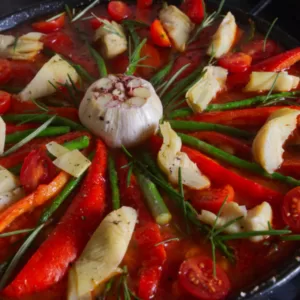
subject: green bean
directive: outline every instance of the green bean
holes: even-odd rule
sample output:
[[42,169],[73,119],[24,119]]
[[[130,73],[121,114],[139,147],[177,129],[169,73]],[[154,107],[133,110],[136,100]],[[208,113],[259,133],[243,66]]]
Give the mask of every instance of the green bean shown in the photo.
[[[39,137],[47,137],[61,135],[61,134],[65,134],[71,131],[70,127],[65,126],[62,126],[58,127],[48,127],[42,131],[36,136]],[[28,130],[20,131],[6,135],[5,142],[7,144],[12,143],[16,143],[20,141],[33,132],[34,132],[35,129],[30,129]]]
[[98,67],[99,73],[101,77],[106,77],[108,75],[107,70],[104,59],[102,57],[94,48],[89,45],[88,46],[89,50],[92,56],[96,62]]
[[[2,116],[3,120],[9,122],[16,123],[23,122],[27,122],[42,123],[50,119],[53,115],[43,114],[8,114]],[[75,122],[69,119],[58,116],[56,116],[56,117],[52,122],[53,125],[63,126],[67,126],[69,127],[73,130],[83,130],[84,128],[82,125]]]
[[141,155],[141,160],[146,164],[150,171],[154,174],[161,180],[167,182],[165,178],[165,177],[162,172],[157,165],[157,164],[153,159],[150,153],[146,152],[143,152]]
[[177,118],[181,118],[189,116],[193,114],[193,110],[191,108],[187,107],[185,108],[175,110],[169,114],[169,118],[173,119]]
[[172,69],[175,59],[173,59],[175,58],[171,59],[169,63],[166,65],[153,76],[150,80],[150,81],[153,85],[155,87],[159,84],[165,79]]
[[147,204],[156,222],[160,225],[164,225],[169,223],[172,217],[159,192],[155,184],[148,178],[144,176],[141,172],[137,171],[136,172],[137,180],[147,202]]
[[300,94],[300,92],[296,91],[292,92],[285,92],[268,95],[261,95],[246,99],[238,101],[231,102],[218,104],[209,104],[205,111],[222,111],[227,110],[244,108],[253,106],[257,104],[268,103],[269,100],[272,100],[278,98],[286,98],[296,96]]
[[115,210],[120,208],[120,196],[118,184],[118,177],[116,169],[114,160],[112,156],[110,154],[108,157],[108,169],[110,181],[112,195],[112,199],[113,209]]
[[194,131],[214,131],[227,134],[234,136],[247,138],[252,137],[254,135],[250,132],[232,127],[218,124],[201,122],[189,121],[171,120],[169,121],[168,121],[173,129],[181,130]]
[[270,174],[264,170],[261,166],[256,163],[247,161],[239,158],[224,151],[216,147],[202,141],[198,139],[182,133],[178,133],[178,135],[181,139],[184,144],[191,146],[213,157],[221,160],[235,167],[249,171],[260,175],[269,179],[274,179],[283,182],[292,186],[300,186],[300,181],[292,177],[283,175],[279,173],[275,172]]

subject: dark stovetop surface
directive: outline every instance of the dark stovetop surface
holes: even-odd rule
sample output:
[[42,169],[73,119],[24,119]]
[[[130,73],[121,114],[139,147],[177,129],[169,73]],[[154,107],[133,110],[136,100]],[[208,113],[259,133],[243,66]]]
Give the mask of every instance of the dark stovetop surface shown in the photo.
[[[259,16],[272,22],[277,17],[279,18],[277,25],[279,26],[291,35],[295,37],[300,41],[300,18],[299,14],[300,8],[300,0],[284,0],[286,1],[273,0],[263,11],[259,13]],[[300,274],[299,276],[274,291],[272,291],[268,297],[260,298],[260,300],[295,300],[300,299]],[[22,7],[37,3],[44,2],[43,0],[0,0],[0,16],[13,12]],[[230,5],[240,7],[244,11],[249,12],[261,1],[259,0],[225,0]],[[66,3],[70,4],[77,0],[65,0]],[[265,0],[266,3],[269,0]]]

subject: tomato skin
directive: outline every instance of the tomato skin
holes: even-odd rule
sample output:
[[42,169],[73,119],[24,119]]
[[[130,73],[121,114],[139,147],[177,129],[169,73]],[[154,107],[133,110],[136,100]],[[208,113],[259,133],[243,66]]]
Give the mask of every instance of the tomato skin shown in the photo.
[[31,151],[24,160],[21,170],[20,175],[20,181],[26,192],[29,193],[33,191],[41,184],[47,184],[55,177],[56,173],[56,168],[53,164],[50,158],[46,154],[45,150],[40,149],[36,149]]
[[215,188],[211,188],[203,190],[191,191],[190,197],[192,205],[197,211],[206,210],[210,211],[214,213],[218,213],[225,199],[226,199],[226,203],[234,201],[234,190],[231,185],[226,185],[221,187]]
[[118,22],[123,20],[124,19],[128,18],[131,12],[127,4],[121,1],[110,1],[108,5],[108,12],[111,17],[113,20]]
[[288,192],[285,196],[283,201],[282,210],[282,217],[284,221],[292,230],[294,232],[300,233],[300,187],[296,187]]
[[[103,25],[103,21],[102,23],[98,18],[94,18],[90,20],[90,24],[92,28],[92,29],[96,30],[102,26]],[[108,20],[110,20],[106,17],[101,17],[101,19]]]
[[194,23],[199,24],[203,21],[205,13],[205,5],[203,0],[186,0],[183,2],[182,9],[189,17]]
[[239,73],[247,71],[250,68],[252,60],[252,57],[242,52],[238,52],[234,53],[230,53],[223,56],[218,60],[218,65],[228,70],[229,72],[234,73]]
[[56,33],[48,34],[42,38],[42,41],[46,47],[54,51],[63,55],[68,55],[72,49],[73,47],[73,42],[71,38],[66,34],[62,32],[58,32]]
[[65,21],[65,14],[64,14],[59,17],[51,21],[46,22],[48,21],[37,22],[32,24],[32,28],[37,31],[47,34],[47,33],[51,33],[56,31],[64,27]]
[[4,84],[8,82],[11,79],[12,75],[12,70],[10,61],[9,61],[5,59],[0,59],[0,84]]
[[196,256],[198,257],[193,257],[186,260],[181,264],[179,272],[179,283],[182,288],[186,291],[191,294],[198,299],[203,300],[215,300],[224,299],[228,293],[230,289],[230,283],[228,278],[226,274],[220,267],[216,266],[216,275],[214,278],[213,271],[213,262],[211,258],[204,256]]
[[228,75],[226,83],[228,89],[233,89],[237,87],[241,88],[242,87],[246,85],[249,81],[251,72],[247,71],[246,72],[236,73],[232,73]]
[[11,105],[11,94],[8,93],[4,91],[0,91],[0,114],[4,114],[10,109]]
[[169,38],[161,23],[157,18],[151,25],[150,30],[151,37],[154,43],[159,46],[164,47],[170,47],[171,45],[170,39]]
[[142,9],[151,7],[151,6],[153,2],[153,0],[137,0],[137,6],[138,8],[142,8]]
[[255,41],[251,41],[248,43],[241,45],[241,50],[252,57],[253,61],[257,61],[265,59],[275,54],[277,50],[277,45],[274,41],[270,40],[267,40],[264,52],[264,40],[253,40]]

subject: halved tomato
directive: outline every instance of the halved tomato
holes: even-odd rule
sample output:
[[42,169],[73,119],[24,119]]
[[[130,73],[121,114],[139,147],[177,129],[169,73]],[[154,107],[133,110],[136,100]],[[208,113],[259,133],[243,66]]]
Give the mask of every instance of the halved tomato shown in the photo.
[[57,172],[55,167],[51,160],[47,155],[45,151],[46,150],[38,149],[36,150],[32,150],[27,156],[24,160],[21,170],[20,175],[20,181],[26,192],[29,193],[33,191],[41,184],[48,184],[55,176]]
[[44,33],[51,33],[63,28],[63,27],[65,23],[65,13],[57,18],[51,21],[44,21],[33,23],[32,26],[34,30]]
[[250,67],[251,66],[252,58],[250,55],[240,52],[236,52],[234,53],[230,53],[223,56],[218,60],[218,64],[222,67],[228,70],[229,72],[234,73],[239,73],[247,71]]
[[150,30],[151,37],[154,43],[159,46],[164,47],[170,47],[171,45],[170,39],[169,38],[161,23],[157,18],[151,25]]
[[8,93],[4,91],[0,91],[0,114],[4,114],[5,113],[10,109],[11,103],[11,94]]
[[216,276],[214,276],[213,271],[213,262],[211,258],[204,256],[197,256],[186,260],[181,264],[179,272],[179,283],[182,288],[190,294],[198,299],[203,300],[215,300],[224,299],[228,293],[230,289],[230,283],[227,275],[220,267],[216,266]]
[[191,203],[196,210],[200,211],[203,210],[201,209],[210,211],[217,214],[226,198],[226,202],[232,202],[234,199],[234,194],[235,196],[234,190],[231,185],[225,185],[225,186],[217,188],[211,188],[203,190],[201,190],[191,191],[190,197]]
[[288,192],[285,196],[283,201],[282,210],[282,216],[285,223],[295,232],[300,233],[300,187],[296,187]]
[[131,12],[130,9],[126,3],[121,1],[110,1],[108,5],[108,12],[111,17],[113,20],[118,22],[123,20],[124,19],[128,18]]
[[62,32],[58,32],[56,33],[48,34],[42,38],[42,41],[46,47],[58,53],[66,56],[70,53],[73,48],[73,42],[71,38],[66,34]]
[[182,9],[189,17],[194,23],[199,24],[201,23],[204,18],[205,14],[205,5],[203,0],[185,0],[182,5]]

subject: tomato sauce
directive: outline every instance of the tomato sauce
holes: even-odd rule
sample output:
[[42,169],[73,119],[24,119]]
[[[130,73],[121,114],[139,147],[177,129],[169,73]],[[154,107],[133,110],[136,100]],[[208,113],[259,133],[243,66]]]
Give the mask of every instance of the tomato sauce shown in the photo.
[[[208,238],[190,226],[187,234],[186,223],[181,212],[171,199],[165,196],[165,201],[172,214],[173,218],[171,223],[160,227],[162,239],[165,243],[166,259],[162,269],[162,275],[154,299],[199,299],[186,291],[179,283],[178,272],[183,261],[194,257],[203,256],[212,257],[212,248]],[[296,243],[281,241],[277,236],[258,243],[253,243],[248,240],[238,240],[227,243],[232,247],[235,257],[235,263],[230,262],[218,249],[216,253],[216,263],[228,276],[230,283],[230,293],[235,294],[250,284],[262,280],[285,260],[291,257],[298,245]],[[43,38],[48,49],[53,50],[85,68],[93,77],[98,78],[97,65],[91,56],[85,42],[93,43],[94,30],[89,20],[80,21],[74,23],[66,22],[62,30],[52,33]],[[190,64],[177,80],[175,84],[192,72],[201,64],[207,61],[206,50],[212,36],[219,24],[217,23],[212,26],[203,30],[198,40],[190,45],[187,50],[176,59],[172,70],[167,79],[171,78],[181,67],[188,63]],[[140,37],[147,37],[149,41],[143,51],[150,57],[142,63],[153,68],[138,68],[135,74],[149,80],[153,74],[170,60],[175,51],[171,48],[160,48],[151,41],[149,29],[139,29]],[[34,76],[41,67],[49,58],[44,50],[33,62],[12,61],[12,78],[9,82],[9,88],[23,88]],[[133,237],[122,263],[128,267],[129,273],[129,286],[131,290],[136,291],[138,282],[142,254],[137,246],[137,241]],[[245,74],[238,74],[239,79],[230,74],[232,82],[227,82],[227,88],[214,99],[212,103],[224,103],[253,97],[258,93],[245,93],[240,82]],[[67,280],[66,275],[63,279],[45,291],[19,298],[23,300],[50,300],[67,299]],[[290,189],[287,185],[270,180],[261,177],[220,162],[225,167],[247,178],[284,194]],[[159,7],[155,6],[150,8],[138,9],[134,6],[130,6],[129,19],[139,20],[149,24],[156,18]],[[19,246],[22,236],[18,236],[16,240],[12,242],[12,238],[0,240],[0,262],[9,257]],[[128,54],[123,54],[106,62],[108,73],[122,73],[126,70],[128,63]],[[33,226],[41,213],[41,209],[34,211],[15,222],[7,231],[11,231],[16,227],[27,228]],[[46,238],[65,211],[63,207],[47,230],[41,234],[40,238],[33,249],[38,248],[40,242]],[[234,201],[249,208],[253,207],[252,199],[241,193],[235,192]],[[280,214],[281,207],[273,207],[274,218],[273,226],[278,229],[284,227]],[[100,5],[91,10],[96,15],[103,18],[110,18],[105,5]],[[18,35],[31,31],[31,24],[24,24],[10,31],[9,34]],[[284,155],[285,159],[299,160],[298,151],[289,146]],[[246,40],[247,29],[240,32],[234,47],[239,50]],[[118,288],[116,282],[106,299],[117,299],[118,293]],[[299,76],[300,72],[299,66],[292,66],[290,73]],[[66,106],[73,106],[70,102],[59,96]],[[187,200],[192,202],[189,196],[194,191],[186,190]],[[43,99],[46,104],[51,103],[51,97]],[[250,130],[249,124],[243,124],[243,128]],[[261,39],[263,35],[257,34],[254,39]],[[1,295],[2,300],[14,299]],[[220,187],[214,181],[211,187]],[[277,52],[284,51],[278,45]],[[295,171],[296,175],[300,178],[300,172]],[[37,270],[34,276],[39,276]],[[110,211],[110,204],[106,210]]]

